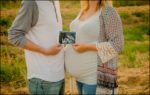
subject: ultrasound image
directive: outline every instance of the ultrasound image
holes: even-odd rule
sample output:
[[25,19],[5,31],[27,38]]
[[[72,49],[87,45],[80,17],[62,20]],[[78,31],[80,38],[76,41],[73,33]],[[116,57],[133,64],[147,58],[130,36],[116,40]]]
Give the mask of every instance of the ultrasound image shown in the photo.
[[60,32],[59,39],[59,43],[62,44],[74,44],[75,42],[76,36],[76,32]]

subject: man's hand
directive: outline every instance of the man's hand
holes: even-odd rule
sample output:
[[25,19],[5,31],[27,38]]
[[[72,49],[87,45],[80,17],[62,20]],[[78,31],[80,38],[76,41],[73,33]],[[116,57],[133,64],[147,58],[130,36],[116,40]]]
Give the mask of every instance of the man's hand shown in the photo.
[[63,47],[62,45],[58,44],[56,45],[55,45],[49,48],[43,50],[42,54],[43,52],[43,54],[48,56],[49,55],[55,55],[59,53]]

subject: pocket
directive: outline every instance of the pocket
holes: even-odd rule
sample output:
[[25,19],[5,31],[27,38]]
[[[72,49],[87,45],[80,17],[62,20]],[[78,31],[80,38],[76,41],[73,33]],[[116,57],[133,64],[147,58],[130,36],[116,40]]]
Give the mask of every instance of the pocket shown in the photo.
[[31,79],[30,78],[28,86],[29,88],[29,93],[32,95],[36,94],[37,93],[37,89],[38,85],[37,87],[37,82]]

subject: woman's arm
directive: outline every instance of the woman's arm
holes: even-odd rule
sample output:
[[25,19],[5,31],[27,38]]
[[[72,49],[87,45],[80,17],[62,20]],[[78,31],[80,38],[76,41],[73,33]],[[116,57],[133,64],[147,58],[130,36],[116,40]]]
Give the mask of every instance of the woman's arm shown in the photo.
[[78,53],[82,53],[88,51],[97,51],[96,44],[89,44],[81,43],[77,43],[73,45],[73,47]]
[[110,6],[108,6],[105,11],[103,15],[104,20],[106,37],[107,41],[103,42],[97,44],[97,48],[99,56],[104,64],[106,62],[108,61],[114,57],[119,53],[120,53],[123,48],[124,44],[124,39],[123,34],[122,23],[120,17],[114,8]]
[[88,44],[82,43],[73,45],[73,47],[76,51],[80,53],[88,51],[98,51],[99,56],[104,64],[106,62],[108,61],[114,57],[123,49],[124,43],[123,31],[122,27],[122,23],[120,18],[118,14],[115,10],[115,9],[111,7],[107,7],[106,11],[104,12],[107,13],[102,16],[106,16],[102,18],[104,18],[105,28],[106,37],[107,41],[98,43],[96,45],[94,44]]

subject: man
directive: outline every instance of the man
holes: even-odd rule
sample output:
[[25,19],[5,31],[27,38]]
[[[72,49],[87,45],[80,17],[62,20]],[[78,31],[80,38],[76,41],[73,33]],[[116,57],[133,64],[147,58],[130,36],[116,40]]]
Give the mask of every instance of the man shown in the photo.
[[59,7],[59,1],[52,1],[54,0],[45,1],[35,0],[27,1],[23,0],[21,8],[14,22],[8,32],[8,39],[10,43],[23,48],[25,49],[25,56],[27,68],[27,72],[29,83],[29,90],[30,94],[39,94],[43,95],[52,94],[59,94],[63,86],[64,80],[64,54],[63,47],[59,44],[58,43],[59,31],[62,31],[62,22],[61,15]]

